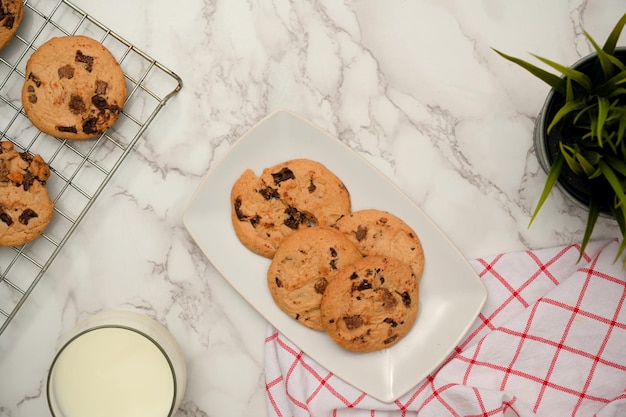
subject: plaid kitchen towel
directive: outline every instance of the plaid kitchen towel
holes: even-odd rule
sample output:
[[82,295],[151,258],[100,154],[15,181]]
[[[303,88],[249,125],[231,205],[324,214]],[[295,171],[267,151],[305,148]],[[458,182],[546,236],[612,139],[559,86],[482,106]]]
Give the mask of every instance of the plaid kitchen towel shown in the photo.
[[380,402],[340,380],[293,345],[286,337],[269,325],[265,346],[266,397],[270,416],[354,417],[449,416],[596,416],[601,417],[626,416],[626,274],[621,261],[614,262],[619,246],[617,239],[591,242],[578,264],[579,246],[573,245],[542,250],[517,252],[473,260],[471,264],[488,289],[489,297],[476,322],[451,356],[434,372],[412,390],[392,403]]

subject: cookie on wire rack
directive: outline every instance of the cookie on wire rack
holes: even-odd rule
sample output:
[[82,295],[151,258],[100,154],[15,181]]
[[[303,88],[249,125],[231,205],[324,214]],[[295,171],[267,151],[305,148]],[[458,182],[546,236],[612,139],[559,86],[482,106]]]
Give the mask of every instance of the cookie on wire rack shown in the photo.
[[0,0],[0,49],[4,48],[12,40],[23,18],[23,0]]
[[46,182],[50,175],[49,167],[40,155],[32,155],[27,152],[18,152],[14,147],[13,143],[8,141],[0,141],[0,246],[18,246],[31,241],[38,237],[45,229],[53,218],[54,204],[50,198],[46,186]]
[[99,42],[86,36],[73,35],[52,38],[39,47],[31,56],[26,64],[24,85],[22,91],[22,102],[26,115],[37,128],[48,135],[71,140],[83,140],[97,136],[114,124],[118,118],[127,96],[126,81],[121,67],[109,50]]

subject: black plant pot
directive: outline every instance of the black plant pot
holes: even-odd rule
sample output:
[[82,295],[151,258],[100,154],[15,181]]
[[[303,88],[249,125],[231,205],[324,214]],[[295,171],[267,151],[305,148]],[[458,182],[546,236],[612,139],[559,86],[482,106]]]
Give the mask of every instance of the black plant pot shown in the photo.
[[[534,141],[534,149],[540,165],[547,174],[553,161],[560,152],[559,145],[561,141],[568,145],[567,135],[563,135],[563,128],[562,123],[552,129],[551,134],[547,135],[547,129],[555,114],[564,102],[564,97],[551,89],[548,94],[542,108],[539,113],[535,124],[533,137]],[[612,217],[608,205],[612,200],[613,193],[604,180],[591,180],[578,176],[565,163],[557,182],[556,186],[562,193],[578,206],[587,209],[592,196],[599,201],[607,200],[607,203],[600,206],[600,215],[606,217]],[[590,71],[597,59],[597,54],[593,53],[584,57],[570,67],[583,72]],[[618,47],[615,54],[622,62],[626,62],[626,47]],[[610,195],[610,198],[602,198],[603,195]]]

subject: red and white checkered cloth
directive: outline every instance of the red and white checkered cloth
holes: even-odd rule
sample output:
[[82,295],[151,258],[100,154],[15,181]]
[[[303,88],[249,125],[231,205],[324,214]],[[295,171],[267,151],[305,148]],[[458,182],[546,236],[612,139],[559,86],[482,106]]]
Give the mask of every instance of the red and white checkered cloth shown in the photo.
[[470,261],[488,289],[489,295],[486,305],[466,337],[442,366],[411,391],[391,404],[378,401],[342,381],[304,354],[270,325],[265,345],[265,370],[267,403],[270,416],[321,416],[382,417],[418,416],[551,416],[626,416],[626,273],[620,260],[614,262],[619,245],[617,240],[591,242],[582,260],[577,264],[579,245],[540,250],[510,253]]

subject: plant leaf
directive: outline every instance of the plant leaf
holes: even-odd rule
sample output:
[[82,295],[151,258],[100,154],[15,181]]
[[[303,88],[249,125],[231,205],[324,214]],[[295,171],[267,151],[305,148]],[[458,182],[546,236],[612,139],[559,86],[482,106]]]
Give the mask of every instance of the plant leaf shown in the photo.
[[565,117],[572,112],[585,108],[585,103],[582,101],[568,101],[563,105],[555,115],[552,120],[546,131],[549,134],[555,125],[561,120]]
[[[626,239],[622,239],[622,241],[619,248],[615,258],[613,262],[617,262],[617,261],[624,252],[624,251],[626,248]],[[623,260],[623,266],[622,264],[623,269],[626,269],[626,255]],[[626,236],[626,235],[623,231],[622,234],[622,236]]]
[[521,59],[511,56],[499,51],[496,49],[492,49],[497,53],[504,58],[520,66],[525,69],[532,74],[546,83],[555,90],[561,94],[565,94],[565,87],[564,82],[562,78],[556,75],[542,69]]
[[626,195],[624,189],[617,176],[611,167],[605,161],[601,161],[598,163],[598,167],[615,193],[617,200],[615,203],[615,206],[622,206],[626,207]]
[[574,153],[574,157],[577,161],[587,177],[591,179],[599,175],[600,171],[589,162],[582,153]]
[[571,146],[565,145],[561,142],[559,145],[561,153],[565,161],[572,171],[577,175],[582,177],[585,173],[583,169],[578,162],[575,157],[577,151],[573,148]]
[[536,207],[534,212],[530,219],[529,228],[532,224],[538,213],[545,202],[551,191],[557,181],[562,169],[564,163],[564,159],[562,155],[558,154],[554,160],[551,166],[546,179],[543,190]]
[[586,226],[584,234],[581,243],[579,257],[577,262],[581,260],[583,254],[589,242],[600,212],[600,202],[596,199],[590,199],[588,207],[588,214]]
[[626,83],[626,70],[622,70],[607,80],[606,84],[608,85],[610,89],[615,88],[616,85],[620,85],[621,84]]
[[607,56],[613,65],[618,68],[620,72],[626,70],[626,65],[618,58],[614,55],[607,55]]
[[565,99],[566,103],[568,102],[572,102],[576,101],[574,90],[571,79],[567,78],[566,79],[566,92]]
[[612,169],[616,171],[622,175],[626,177],[626,161],[618,159],[618,158],[608,155],[605,158],[605,159]]
[[596,136],[599,146],[602,147],[603,145],[603,131],[604,127],[609,111],[610,104],[607,98],[601,97],[597,97],[598,106],[596,126],[595,125],[596,132]]
[[[622,205],[621,207],[617,207],[609,206],[610,210],[617,223],[621,233],[622,241],[614,260],[615,263],[620,258],[626,249],[626,239],[623,238],[626,237],[626,206]],[[626,269],[626,255],[624,255],[623,264],[623,268]]]
[[[615,142],[616,148],[620,146],[623,143],[624,137],[626,130],[626,109],[622,108],[620,112],[618,128],[616,134],[616,138]],[[624,156],[626,160],[626,155],[624,155]]]
[[606,40],[603,49],[605,52],[612,55],[614,53],[615,49],[623,28],[626,23],[626,12],[616,24],[612,31]]
[[608,98],[613,98],[621,96],[626,95],[626,88],[621,87],[619,88],[615,88],[610,91],[606,96]]
[[588,92],[590,92],[592,88],[592,83],[590,79],[587,75],[582,72],[555,62],[537,55],[531,54],[536,58],[560,72],[567,78],[571,79],[580,85]]
[[585,30],[584,34],[590,42],[594,48],[597,54],[598,60],[597,62],[599,62],[605,79],[609,79],[613,76],[615,72],[613,64],[610,58],[611,55],[602,49],[589,34]]
[[616,74],[600,85],[594,89],[593,94],[611,98],[624,94],[624,88],[620,86],[626,82],[626,69]]

